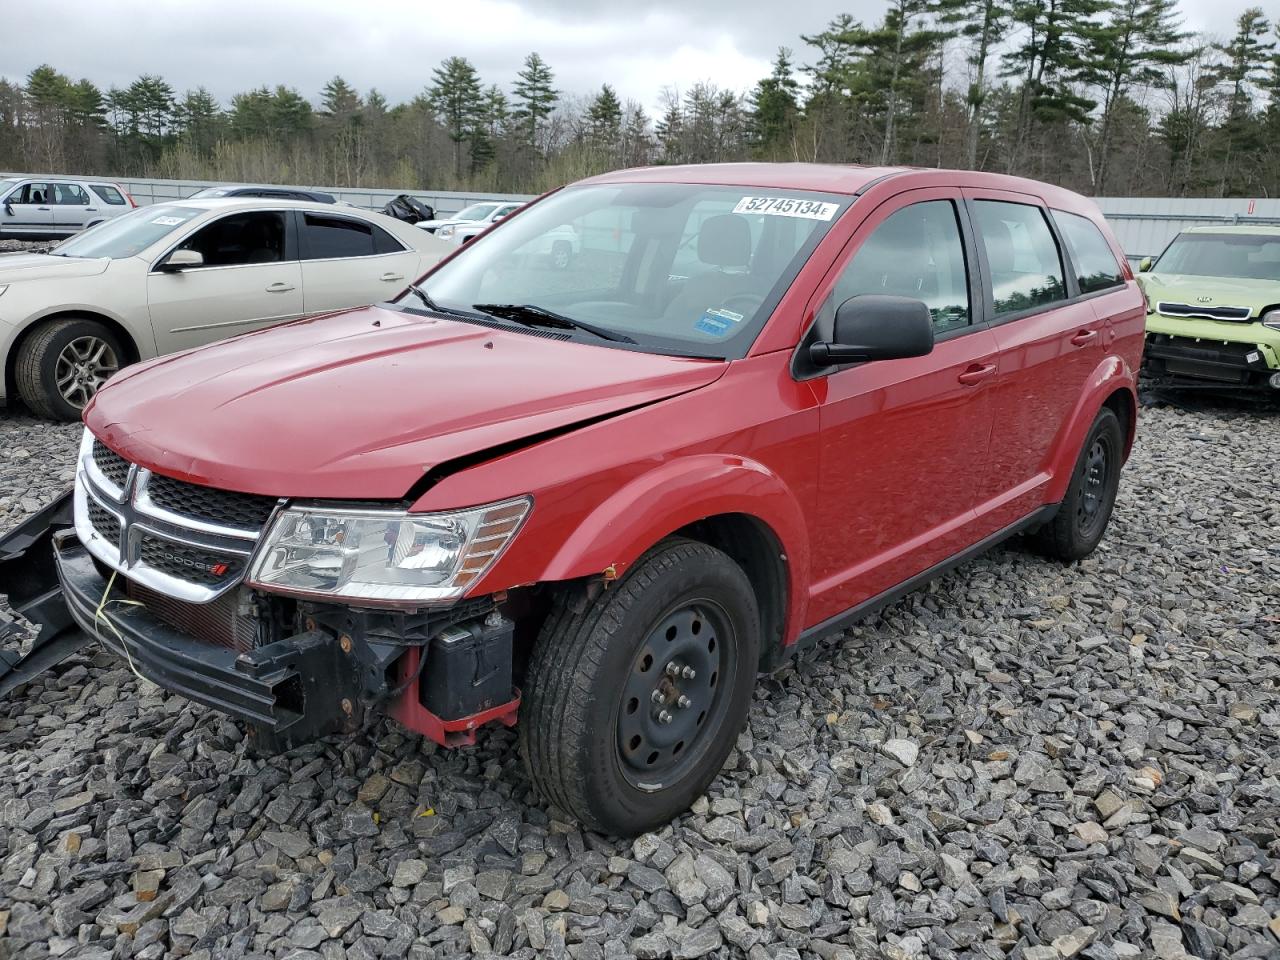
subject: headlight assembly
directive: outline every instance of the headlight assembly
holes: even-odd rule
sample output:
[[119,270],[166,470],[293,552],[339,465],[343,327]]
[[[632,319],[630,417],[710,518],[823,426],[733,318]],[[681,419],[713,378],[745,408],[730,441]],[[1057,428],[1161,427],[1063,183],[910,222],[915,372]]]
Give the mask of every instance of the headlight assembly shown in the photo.
[[1264,312],[1261,316],[1261,322],[1266,326],[1270,328],[1280,330],[1280,308],[1273,308]]
[[437,235],[440,239],[447,240],[453,237],[456,228],[452,225],[447,225],[442,227],[437,231]]
[[457,599],[492,566],[519,529],[532,506],[531,498],[523,497],[468,510],[431,514],[414,514],[402,511],[368,510],[321,505],[290,507],[280,512],[254,558],[247,582],[265,591],[390,605],[443,602]]

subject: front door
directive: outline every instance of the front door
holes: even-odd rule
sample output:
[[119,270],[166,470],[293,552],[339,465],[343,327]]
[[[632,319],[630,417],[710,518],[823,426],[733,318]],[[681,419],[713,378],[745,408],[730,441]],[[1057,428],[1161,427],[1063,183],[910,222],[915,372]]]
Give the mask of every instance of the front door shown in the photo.
[[148,307],[160,354],[195,346],[295,318],[303,314],[302,274],[287,225],[288,214],[278,211],[251,211],[230,214],[203,226],[177,246],[200,252],[204,260],[203,266],[165,273],[159,260],[152,266],[147,279]]
[[389,299],[405,289],[406,283],[417,279],[419,256],[416,251],[410,250],[380,227],[355,217],[299,211],[303,283],[305,290],[305,312],[310,314],[371,304]]
[[43,182],[28,182],[19,186],[9,194],[0,210],[0,231],[9,236],[30,235],[34,237],[47,236],[54,233],[52,207],[49,196],[50,184]]
[[977,506],[986,532],[994,532],[1019,520],[1044,504],[1051,457],[1076,405],[1085,392],[1085,383],[1105,356],[1104,326],[1091,301],[1076,297],[1076,279],[1068,280],[1062,251],[1045,209],[1035,197],[1001,191],[965,190],[983,259],[992,331],[999,349],[999,370],[991,389],[996,428],[991,447],[986,498]]
[[895,295],[924,300],[934,318],[935,346],[928,356],[851,365],[814,382],[820,404],[820,504],[812,531],[814,573],[808,625],[815,625],[911,578],[973,543],[974,506],[981,492],[992,419],[990,384],[996,370],[996,342],[981,321],[972,246],[958,191],[931,189],[910,192],[886,202],[860,227],[819,292],[819,325],[844,299],[863,294]]

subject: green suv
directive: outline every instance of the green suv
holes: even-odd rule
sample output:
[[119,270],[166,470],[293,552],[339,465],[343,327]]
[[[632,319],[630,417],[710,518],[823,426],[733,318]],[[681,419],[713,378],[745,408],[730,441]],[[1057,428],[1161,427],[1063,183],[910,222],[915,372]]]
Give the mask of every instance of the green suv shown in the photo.
[[1236,393],[1269,394],[1280,399],[1280,227],[1248,226],[1209,226],[1189,228],[1178,235],[1154,264],[1145,259],[1139,266],[1139,280],[1148,301],[1147,334],[1142,373],[1156,386],[1193,387]]

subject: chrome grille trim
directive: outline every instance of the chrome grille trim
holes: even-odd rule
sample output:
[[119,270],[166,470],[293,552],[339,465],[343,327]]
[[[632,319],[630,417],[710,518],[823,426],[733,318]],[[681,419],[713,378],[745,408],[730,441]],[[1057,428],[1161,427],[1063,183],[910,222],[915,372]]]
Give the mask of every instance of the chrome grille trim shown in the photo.
[[[97,560],[141,585],[177,600],[204,605],[222,596],[242,582],[262,531],[252,532],[206,523],[155,507],[144,500],[148,471],[132,465],[123,491],[106,479],[94,461],[92,435],[86,430],[77,466],[73,503],[74,525],[78,538]],[[215,587],[176,577],[143,562],[141,546],[144,537],[227,558],[235,572]],[[114,542],[100,533],[91,522],[89,503],[111,514],[118,521],[120,534]]]
[[1217,306],[1201,305],[1164,301],[1158,301],[1156,307],[1158,312],[1162,315],[1179,318],[1196,318],[1232,322],[1251,322],[1252,308],[1244,306]]

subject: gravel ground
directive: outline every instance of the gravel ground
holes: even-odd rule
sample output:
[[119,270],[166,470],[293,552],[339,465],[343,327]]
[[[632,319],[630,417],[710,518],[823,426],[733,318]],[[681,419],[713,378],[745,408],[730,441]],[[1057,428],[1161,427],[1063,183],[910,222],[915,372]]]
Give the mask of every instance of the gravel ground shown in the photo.
[[[1146,409],[1110,534],[1095,557],[1068,569],[1009,546],[967,565],[759,686],[748,730],[707,796],[670,827],[627,843],[585,833],[532,796],[509,731],[489,732],[476,749],[445,752],[389,724],[269,760],[251,759],[234,724],[136,679],[116,661],[90,651],[0,709],[0,941],[15,957],[416,958],[461,956],[846,958],[985,957],[1018,960],[1280,956],[1280,420],[1276,416],[1220,407],[1202,410]],[[77,430],[0,415],[0,525],[33,510],[68,480]]]

